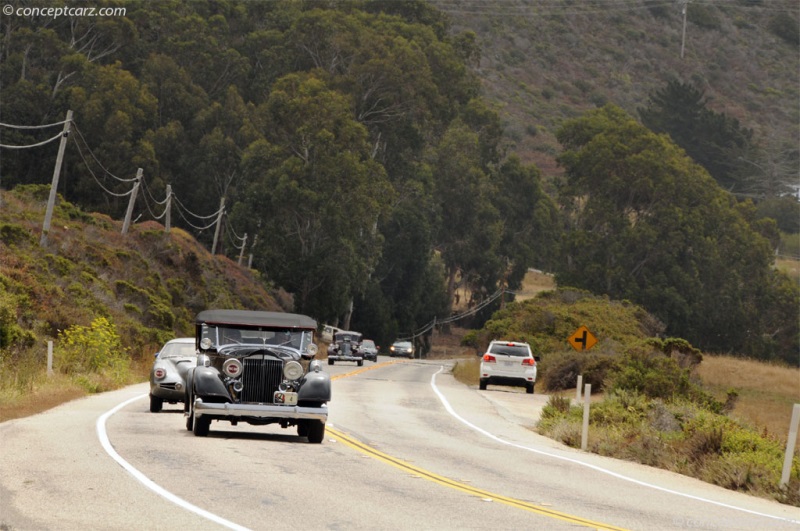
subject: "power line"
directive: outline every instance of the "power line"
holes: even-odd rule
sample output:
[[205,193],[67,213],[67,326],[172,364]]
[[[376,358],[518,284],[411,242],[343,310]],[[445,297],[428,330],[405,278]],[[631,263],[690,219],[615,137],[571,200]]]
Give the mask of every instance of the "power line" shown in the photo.
[[26,145],[10,145],[0,144],[0,148],[15,149],[23,149],[41,146],[49,143],[62,137],[63,133],[59,133],[50,139],[34,144]]

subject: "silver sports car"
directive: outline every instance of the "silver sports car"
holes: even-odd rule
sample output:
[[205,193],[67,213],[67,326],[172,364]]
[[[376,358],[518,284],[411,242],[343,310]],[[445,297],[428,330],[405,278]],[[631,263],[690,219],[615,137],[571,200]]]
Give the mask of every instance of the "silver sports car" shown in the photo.
[[197,363],[197,357],[194,337],[172,339],[167,342],[155,356],[155,360],[150,372],[150,412],[161,412],[164,402],[174,404],[185,401],[185,388],[186,374],[189,368],[195,367]]

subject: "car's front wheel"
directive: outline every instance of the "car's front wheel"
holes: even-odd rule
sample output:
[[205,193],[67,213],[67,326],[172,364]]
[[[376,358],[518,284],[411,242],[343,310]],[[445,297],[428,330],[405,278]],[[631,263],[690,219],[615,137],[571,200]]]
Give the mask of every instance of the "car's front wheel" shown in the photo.
[[307,437],[308,435],[308,425],[306,421],[300,420],[297,425],[297,430],[298,436],[303,437]]
[[150,412],[157,413],[161,411],[163,406],[163,399],[150,395]]
[[322,442],[324,438],[325,430],[325,423],[320,420],[313,419],[308,421],[307,426],[307,436],[310,443],[318,444]]
[[194,421],[193,431],[194,435],[202,437],[207,436],[210,430],[211,417],[204,415],[199,415]]
[[334,365],[334,360],[329,358],[328,361],[328,365]]

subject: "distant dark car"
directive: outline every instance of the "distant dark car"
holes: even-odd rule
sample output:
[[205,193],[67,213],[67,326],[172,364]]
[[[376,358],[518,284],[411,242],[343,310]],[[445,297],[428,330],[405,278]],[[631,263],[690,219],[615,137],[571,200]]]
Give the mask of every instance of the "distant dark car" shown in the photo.
[[187,374],[187,396],[185,403],[186,428],[198,436],[208,436],[212,420],[229,422],[234,426],[241,422],[257,425],[278,424],[284,428],[295,426],[299,436],[306,437],[311,444],[323,442],[331,392],[331,379],[316,358],[317,348],[313,338],[318,323],[305,315],[275,312],[235,310],[208,310],[198,313],[195,322],[199,364]]
[[161,411],[164,401],[173,404],[185,401],[185,387],[186,375],[189,369],[196,366],[197,358],[194,337],[172,339],[167,342],[160,351],[155,354],[155,360],[150,372],[150,411],[156,413]]
[[407,357],[413,359],[414,357],[414,349],[412,343],[409,341],[396,341],[390,348],[390,356],[394,357],[396,356]]
[[357,332],[349,331],[338,331],[334,333],[332,344],[328,348],[328,364],[333,366],[336,361],[347,361],[356,362],[358,366],[362,366],[365,357],[360,350],[360,346],[362,339],[362,334]]
[[373,340],[365,339],[361,342],[359,349],[363,355],[364,359],[372,361],[377,363],[378,352],[378,348],[375,344]]

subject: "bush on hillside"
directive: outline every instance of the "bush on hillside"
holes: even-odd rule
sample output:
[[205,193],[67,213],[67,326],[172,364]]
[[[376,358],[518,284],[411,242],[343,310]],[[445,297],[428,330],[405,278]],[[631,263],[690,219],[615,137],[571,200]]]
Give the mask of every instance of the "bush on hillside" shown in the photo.
[[[88,382],[95,382],[89,375],[98,375],[109,379],[116,385],[126,382],[129,376],[130,362],[128,351],[123,345],[114,325],[104,317],[98,317],[88,326],[73,325],[59,334],[59,341],[54,350],[55,358],[58,368],[62,373],[74,375],[79,379],[84,379]],[[98,392],[97,385],[93,383],[86,389],[91,392]]]

